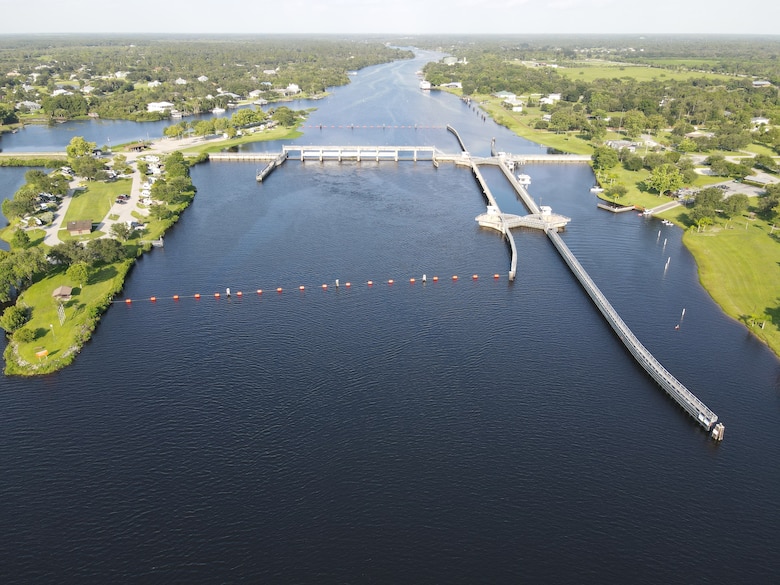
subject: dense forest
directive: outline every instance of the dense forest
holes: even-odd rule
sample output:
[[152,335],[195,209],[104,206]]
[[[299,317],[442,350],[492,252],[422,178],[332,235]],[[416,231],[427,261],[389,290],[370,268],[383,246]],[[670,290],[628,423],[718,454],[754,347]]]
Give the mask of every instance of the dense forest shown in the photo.
[[70,36],[0,36],[0,124],[12,124],[28,114],[59,119],[93,116],[139,120],[155,120],[170,116],[169,111],[147,111],[150,102],[169,102],[183,113],[197,113],[250,97],[272,101],[282,98],[291,91],[310,96],[320,94],[330,87],[349,83],[349,72],[371,65],[411,57],[410,52],[388,47],[377,40],[370,41],[330,37],[237,37],[191,38],[184,36],[83,37]]

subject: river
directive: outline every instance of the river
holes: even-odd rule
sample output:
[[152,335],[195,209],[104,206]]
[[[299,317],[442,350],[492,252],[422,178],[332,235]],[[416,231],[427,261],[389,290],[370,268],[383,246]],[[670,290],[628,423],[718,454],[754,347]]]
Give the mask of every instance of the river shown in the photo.
[[[585,165],[527,166],[533,197],[572,219],[562,237],[641,341],[726,424],[725,441],[716,445],[632,360],[543,234],[518,230],[518,280],[508,284],[509,251],[497,233],[478,228],[474,219],[486,205],[469,170],[427,162],[327,163],[289,161],[258,185],[253,163],[205,163],[192,170],[199,195],[159,248],[139,260],[126,282],[123,301],[112,306],[74,364],[60,373],[37,379],[4,378],[0,382],[0,570],[4,583],[609,583],[776,582],[780,569],[774,536],[780,521],[780,437],[775,426],[780,405],[780,362],[739,324],[724,316],[698,283],[695,262],[682,244],[680,230],[631,214],[611,214],[595,208],[592,171]],[[420,51],[415,59],[367,68],[325,99],[292,107],[315,107],[298,142],[305,144],[414,144],[458,151],[446,123],[457,128],[471,152],[488,155],[493,136],[500,151],[538,152],[539,146],[515,137],[450,95],[419,90],[415,71],[436,54]],[[20,149],[58,150],[71,139],[62,127],[83,135],[93,122],[43,129]],[[484,172],[504,211],[523,212],[513,193],[492,169]],[[0,168],[1,185],[18,184],[23,176]],[[122,137],[143,132],[147,126],[122,122]],[[281,144],[257,143],[246,149],[279,150]],[[3,140],[16,141],[26,141],[26,130]]]

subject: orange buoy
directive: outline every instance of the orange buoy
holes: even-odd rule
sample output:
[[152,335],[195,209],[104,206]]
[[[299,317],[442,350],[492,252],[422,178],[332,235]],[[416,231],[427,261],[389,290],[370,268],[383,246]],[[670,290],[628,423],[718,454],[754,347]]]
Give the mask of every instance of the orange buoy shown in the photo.
[[239,291],[235,294],[239,297],[242,297],[243,295],[244,294],[240,291]]
[[194,296],[195,299],[200,299],[201,297],[200,293],[196,293]]
[[439,279],[438,276],[434,276],[433,279],[434,282],[438,282]]
[[373,281],[369,280],[367,283],[368,286],[373,286]]
[[415,278],[410,278],[410,283],[413,284],[417,281],[416,280]]
[[263,291],[261,290],[263,289],[257,289],[257,291],[256,291],[258,295],[261,295]]
[[278,287],[277,290],[278,293],[281,293],[283,291],[282,287]]
[[394,284],[394,280],[392,279],[391,278],[388,282],[389,286],[390,285]]
[[175,295],[173,296],[173,300],[174,300],[178,301],[179,299],[179,295]]
[[125,300],[126,305],[127,304],[129,304],[133,301],[132,300],[128,298],[128,299]]
[[304,285],[300,285],[299,288],[300,291],[304,291],[305,289]]
[[328,286],[327,284],[322,284],[322,288],[323,290],[327,290]]
[[348,281],[345,285],[347,288],[351,287],[351,283],[349,282]]
[[155,296],[151,296],[153,297],[150,297],[150,301],[152,302],[156,302],[156,300],[157,300]]
[[454,281],[458,280],[458,276],[457,275],[453,275],[452,278],[453,282]]
[[220,298],[220,293],[215,293],[214,296],[216,298]]
[[499,279],[500,277],[501,276],[497,273],[495,274],[494,275],[494,279]]
[[477,280],[478,279],[478,275],[476,274],[475,273],[472,277],[473,280]]

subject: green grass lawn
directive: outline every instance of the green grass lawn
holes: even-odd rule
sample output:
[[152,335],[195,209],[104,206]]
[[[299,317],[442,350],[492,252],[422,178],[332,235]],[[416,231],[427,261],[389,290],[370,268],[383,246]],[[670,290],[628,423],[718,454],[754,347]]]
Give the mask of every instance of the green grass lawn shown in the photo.
[[181,149],[181,152],[186,155],[191,155],[203,153],[218,152],[228,149],[232,147],[254,142],[274,140],[290,140],[304,135],[296,128],[277,127],[271,129],[242,136],[230,139],[207,141],[201,144]]
[[[39,280],[21,294],[17,302],[21,306],[31,307],[31,320],[24,327],[32,330],[37,337],[30,343],[9,344],[6,356],[6,374],[39,374],[54,371],[69,363],[75,357],[75,353],[97,324],[100,312],[96,309],[102,306],[111,295],[120,290],[130,262],[109,265],[93,270],[89,283],[81,288],[82,283],[73,282],[66,276],[64,268],[56,271]],[[65,320],[61,325],[58,313],[58,303],[52,296],[52,292],[61,284],[73,287],[72,299],[64,303]],[[17,347],[17,360],[12,358],[9,353],[13,344]],[[37,353],[45,350],[49,354],[45,357],[36,357]],[[18,359],[30,366],[19,367]]]
[[79,190],[75,192],[63,222],[90,219],[95,223],[103,220],[109,212],[118,194],[129,192],[132,184],[131,179],[122,179],[112,182],[89,182],[84,190]]
[[726,75],[693,71],[677,71],[657,67],[617,64],[594,64],[577,67],[564,67],[556,69],[559,74],[574,81],[581,80],[590,83],[597,79],[631,78],[641,82],[656,80],[686,80],[694,78],[704,78],[727,80],[734,78]]
[[[684,236],[684,243],[691,250],[697,262],[700,282],[726,313],[746,324],[755,335],[763,340],[780,356],[780,233],[776,229],[773,236],[769,236],[770,228],[764,222],[744,220],[730,223],[730,230],[719,226],[700,233],[690,229]],[[759,327],[766,320],[764,328]]]

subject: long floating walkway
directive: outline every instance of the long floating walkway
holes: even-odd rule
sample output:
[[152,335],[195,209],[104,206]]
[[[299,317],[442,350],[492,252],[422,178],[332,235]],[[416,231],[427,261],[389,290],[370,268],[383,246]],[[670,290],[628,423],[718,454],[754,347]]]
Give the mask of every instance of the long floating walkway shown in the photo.
[[553,230],[545,230],[548,236],[564,260],[620,339],[637,361],[672,398],[717,440],[723,440],[724,425],[718,422],[718,416],[711,410],[667,370],[637,338],[626,324],[557,233]]

